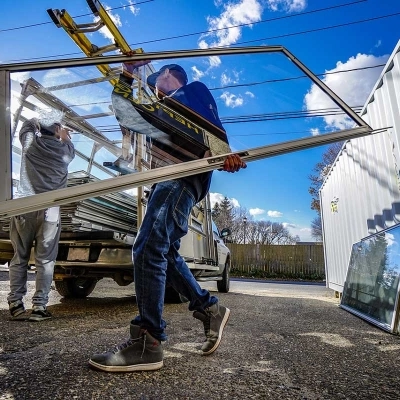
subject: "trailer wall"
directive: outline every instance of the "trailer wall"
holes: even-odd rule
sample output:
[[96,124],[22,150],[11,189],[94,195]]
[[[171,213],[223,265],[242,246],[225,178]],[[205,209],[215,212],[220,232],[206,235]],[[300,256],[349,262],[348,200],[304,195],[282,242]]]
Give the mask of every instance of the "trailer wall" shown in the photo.
[[399,41],[366,103],[361,113],[362,118],[374,129],[391,127],[382,132],[368,137],[353,139],[346,142],[331,168],[320,190],[320,200],[325,259],[325,267],[327,287],[342,292],[346,276],[352,245],[363,238],[392,226],[400,222],[400,69],[400,41]]

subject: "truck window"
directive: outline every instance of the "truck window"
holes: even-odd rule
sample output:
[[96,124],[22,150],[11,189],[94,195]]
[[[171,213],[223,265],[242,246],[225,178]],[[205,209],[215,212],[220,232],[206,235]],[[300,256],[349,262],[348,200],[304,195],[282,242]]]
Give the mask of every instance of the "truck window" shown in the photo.
[[218,229],[215,223],[214,222],[213,220],[212,223],[212,229],[215,235],[218,235],[216,236],[220,237],[220,234]]

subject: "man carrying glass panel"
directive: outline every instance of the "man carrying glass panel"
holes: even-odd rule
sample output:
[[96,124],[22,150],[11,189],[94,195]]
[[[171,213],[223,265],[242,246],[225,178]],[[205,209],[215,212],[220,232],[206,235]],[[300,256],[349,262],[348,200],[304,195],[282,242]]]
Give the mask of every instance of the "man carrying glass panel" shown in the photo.
[[[220,344],[223,331],[229,317],[230,310],[219,303],[218,298],[201,288],[179,252],[181,238],[186,235],[188,228],[188,221],[192,208],[206,196],[211,185],[212,171],[158,183],[152,186],[145,215],[133,247],[134,277],[137,303],[140,314],[131,321],[130,330],[130,338],[113,351],[94,355],[88,363],[95,368],[108,372],[124,372],[150,370],[157,370],[163,366],[163,352],[161,342],[166,340],[166,323],[162,318],[165,291],[166,285],[171,285],[176,291],[189,300],[189,310],[193,312],[193,316],[203,323],[206,338],[201,350],[202,355],[208,355],[214,352]],[[153,88],[158,99],[171,98],[186,106],[222,130],[226,136],[219,118],[215,100],[205,85],[199,81],[189,84],[186,72],[180,65],[172,64],[163,67],[157,72],[147,77],[147,83]],[[223,167],[224,171],[235,172],[247,166],[236,153],[227,157]],[[145,63],[140,62],[135,64],[127,63],[123,65],[129,76],[135,73],[134,68]],[[120,79],[128,80],[123,74]]]

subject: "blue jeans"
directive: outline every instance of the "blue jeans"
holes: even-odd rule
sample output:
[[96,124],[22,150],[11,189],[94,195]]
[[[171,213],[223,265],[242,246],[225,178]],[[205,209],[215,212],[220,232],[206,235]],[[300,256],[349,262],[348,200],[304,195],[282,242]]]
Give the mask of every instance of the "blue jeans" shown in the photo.
[[189,311],[202,310],[216,303],[218,299],[205,290],[201,288],[183,259],[179,254],[180,240],[188,232],[188,220],[192,209],[197,201],[190,186],[183,180],[172,180],[159,183],[152,189],[149,197],[145,216],[133,246],[134,275],[137,305],[139,310],[139,315],[131,322],[148,330],[150,334],[160,341],[164,341],[167,337],[165,333],[166,322],[162,318],[165,289],[167,283],[189,300]]

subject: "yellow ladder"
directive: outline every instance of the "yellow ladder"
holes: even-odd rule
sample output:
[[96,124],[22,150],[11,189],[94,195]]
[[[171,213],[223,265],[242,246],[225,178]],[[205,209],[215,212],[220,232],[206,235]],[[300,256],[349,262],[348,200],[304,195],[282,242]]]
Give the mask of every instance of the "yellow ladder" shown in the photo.
[[[132,50],[110,17],[108,13],[98,0],[87,0],[88,6],[96,17],[98,17],[98,21],[84,24],[77,24],[65,9],[48,9],[47,12],[52,20],[58,28],[63,28],[65,31],[83,52],[88,57],[98,57],[110,51],[120,50],[123,54],[131,52],[140,53],[144,53],[142,48]],[[130,165],[134,162],[134,167],[138,172],[148,168],[144,159],[143,148],[144,144],[142,136],[122,128],[122,155],[116,161],[105,163],[104,165],[123,174],[130,169]],[[100,47],[92,43],[88,38],[86,33],[95,32],[106,26],[114,39],[114,44],[112,44]],[[98,70],[106,77],[113,86],[118,82],[118,76],[121,72],[121,68],[111,68],[108,64],[97,65]],[[141,82],[143,82],[139,76],[134,76],[136,80],[137,96],[152,97],[144,92]],[[138,202],[138,227],[143,217],[143,204]],[[138,198],[143,198],[143,188],[138,188]],[[150,65],[145,69],[150,73],[154,72],[154,68]],[[150,153],[147,149],[145,153]]]
[[[65,29],[65,31],[84,53],[88,57],[95,57],[111,51],[119,50],[123,53],[133,52],[140,53],[144,53],[142,48],[132,50],[112,20],[107,12],[98,0],[87,0],[88,5],[95,16],[99,18],[97,22],[82,24],[76,24],[68,12],[64,9],[48,9],[47,11],[50,17],[57,27]],[[90,42],[86,33],[94,32],[104,27],[105,25],[114,38],[114,44],[112,44],[100,47]],[[117,70],[112,68],[108,65],[98,65],[97,67],[104,76],[111,77],[117,75]],[[116,85],[118,77],[109,79],[111,84]]]

